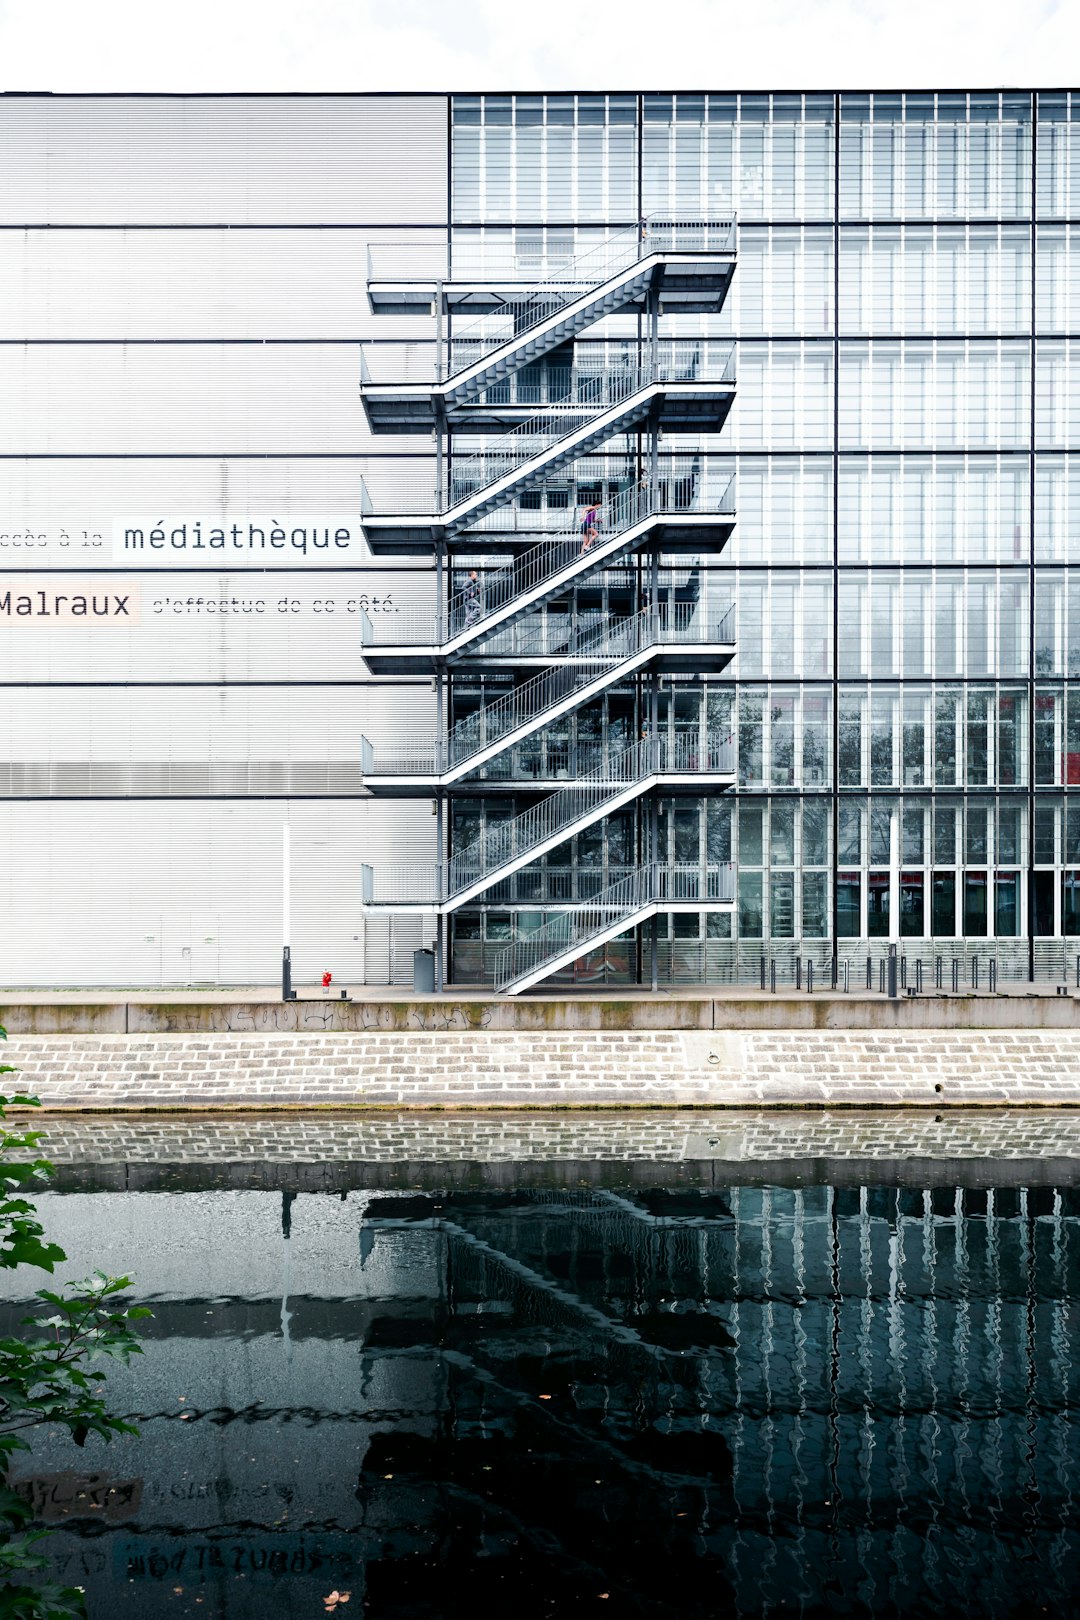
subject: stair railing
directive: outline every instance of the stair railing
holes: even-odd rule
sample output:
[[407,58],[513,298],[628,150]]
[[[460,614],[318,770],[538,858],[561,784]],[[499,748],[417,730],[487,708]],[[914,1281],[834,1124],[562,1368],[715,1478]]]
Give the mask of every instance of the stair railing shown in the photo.
[[[450,347],[450,366],[447,380],[487,357],[492,351],[520,337],[631,266],[657,252],[699,251],[730,252],[734,242],[734,220],[710,221],[678,221],[650,217],[634,225],[627,226],[573,258],[522,293],[509,295],[494,314],[479,318],[453,334]],[[499,321],[499,331],[491,333],[492,319]]]

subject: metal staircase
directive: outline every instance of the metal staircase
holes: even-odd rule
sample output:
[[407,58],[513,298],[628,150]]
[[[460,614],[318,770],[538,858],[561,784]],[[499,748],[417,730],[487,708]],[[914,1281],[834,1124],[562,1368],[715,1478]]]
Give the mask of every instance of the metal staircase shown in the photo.
[[639,226],[616,233],[542,280],[519,290],[510,288],[499,295],[490,314],[444,341],[440,319],[431,376],[425,379],[380,381],[370,373],[365,374],[364,401],[374,428],[396,413],[430,426],[432,414],[466,404],[491,385],[549,354],[604,318],[664,297],[665,306],[682,311],[720,310],[735,266],[735,228],[732,220],[714,222],[647,219]]
[[698,603],[677,603],[665,608],[646,608],[630,618],[573,636],[564,653],[548,668],[450,726],[444,737],[375,749],[368,745],[364,770],[365,785],[372,791],[406,789],[404,778],[416,778],[425,794],[434,786],[449,786],[653,660],[671,667],[694,666],[707,651],[722,665],[735,654],[733,606],[713,622],[699,611]]
[[542,799],[521,814],[490,827],[481,837],[454,853],[447,861],[436,864],[405,863],[364,870],[365,903],[373,909],[427,913],[437,910],[447,914],[489,893],[520,870],[654,788],[701,788],[706,785],[728,785],[734,781],[734,739],[730,735],[701,749],[697,739],[645,738],[609,758],[605,764]]
[[[552,851],[660,787],[700,792],[725,788],[733,781],[732,741],[669,738],[656,727],[656,672],[720,670],[734,654],[734,607],[718,607],[699,591],[659,586],[658,548],[718,550],[734,524],[734,487],[697,474],[674,484],[658,467],[659,435],[719,431],[734,396],[734,348],[697,341],[660,344],[659,308],[720,308],[735,265],[732,223],[653,221],[613,239],[530,287],[481,298],[483,320],[443,338],[443,316],[461,306],[442,282],[437,285],[438,332],[432,376],[379,381],[362,352],[361,395],[373,432],[435,431],[435,488],[403,509],[377,511],[364,490],[364,530],[375,552],[436,556],[436,611],[395,617],[386,630],[361,619],[365,659],[372,671],[435,675],[438,735],[378,747],[361,738],[363,783],[374,794],[435,797],[437,861],[364,870],[362,904],[376,912],[436,912],[441,973],[442,917],[474,904],[519,905],[515,883]],[[639,742],[607,755],[596,769],[491,826],[470,844],[443,854],[446,796],[460,792],[537,791],[513,771],[520,746],[617,684],[644,682],[652,695]],[[516,994],[591,949],[660,911],[729,905],[734,897],[728,869],[667,867],[653,858],[586,903],[561,910],[500,963],[498,986]],[[612,439],[636,433],[649,450],[589,511],[548,536],[536,514],[554,478],[564,485]],[[641,307],[648,327],[635,363],[600,348],[601,363],[553,369],[547,358],[607,315]],[[575,591],[603,580],[614,566],[634,581],[630,606],[600,626],[575,622]],[[454,697],[468,671],[494,665],[517,677],[508,691],[470,708]],[[505,559],[447,599],[443,584],[454,551]],[[651,570],[626,565],[645,547],[653,553]]]
[[704,901],[714,908],[734,902],[734,868],[730,863],[706,868],[651,863],[630,872],[584,903],[555,913],[538,930],[514,941],[500,956],[495,972],[495,989],[499,994],[514,995],[529,989],[661,911],[697,910]]
[[[703,344],[689,357],[667,360],[657,357],[639,365],[615,365],[603,371],[573,369],[564,392],[541,411],[532,411],[505,431],[492,431],[500,418],[521,417],[521,408],[501,390],[488,389],[483,397],[448,416],[448,425],[460,433],[491,435],[492,443],[481,450],[456,457],[449,489],[432,501],[433,511],[422,515],[448,538],[480,521],[491,512],[620,433],[629,432],[653,412],[662,412],[685,431],[713,432],[721,429],[734,399],[735,347],[727,342],[716,350]],[[368,409],[373,431],[409,432],[433,430],[430,419],[417,417],[412,393],[401,395],[399,414],[389,411],[389,396],[380,396],[384,408],[378,415]],[[374,391],[362,350],[362,397],[368,405]]]
[[[468,654],[600,569],[622,561],[653,538],[686,543],[718,531],[721,541],[732,531],[735,517],[733,477],[718,497],[701,488],[659,490],[647,480],[610,498],[601,508],[596,541],[584,551],[579,526],[556,531],[518,555],[499,572],[487,572],[482,585],[452,594],[442,612],[433,615],[422,609],[373,624],[363,620],[365,661],[374,672],[409,673]],[[527,514],[535,525],[536,513]]]

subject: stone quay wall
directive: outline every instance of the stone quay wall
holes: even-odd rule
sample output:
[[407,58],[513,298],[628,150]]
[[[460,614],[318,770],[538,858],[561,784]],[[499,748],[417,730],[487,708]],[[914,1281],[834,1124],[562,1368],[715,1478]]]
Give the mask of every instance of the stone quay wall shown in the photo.
[[7,1084],[34,1093],[49,1110],[353,1108],[512,1108],[643,1107],[754,1108],[1080,1106],[1080,1030],[1006,1030],[771,1030],[498,1031],[162,1034],[13,1034],[0,1052],[19,1072]]
[[346,999],[306,998],[290,1002],[208,993],[129,999],[36,995],[0,1001],[0,1026],[12,1034],[261,1034],[534,1032],[538,1034],[614,1031],[871,1030],[1080,1029],[1080,993],[929,994],[895,999],[863,994],[849,996],[827,991],[811,995],[709,994],[686,992],[653,996],[646,993],[552,997],[419,997]]
[[1072,1160],[1080,1172],[1080,1120],[1072,1109],[984,1108],[973,1110],[823,1110],[810,1112],[765,1110],[501,1111],[382,1111],[340,1114],[325,1111],[226,1115],[172,1114],[49,1115],[42,1119],[43,1150],[56,1164],[231,1165],[245,1168],[263,1165],[488,1164],[609,1162],[770,1164],[791,1161]]

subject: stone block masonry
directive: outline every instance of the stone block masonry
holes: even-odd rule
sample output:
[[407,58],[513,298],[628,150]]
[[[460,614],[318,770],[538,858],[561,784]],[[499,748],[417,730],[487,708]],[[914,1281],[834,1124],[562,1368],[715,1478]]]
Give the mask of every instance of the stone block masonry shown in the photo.
[[1015,1029],[951,1031],[632,1031],[520,1032],[500,1031],[178,1034],[96,1034],[12,1035],[2,1053],[19,1070],[17,1083],[51,1109],[136,1110],[140,1109],[650,1107],[755,1108],[1040,1106],[1080,1106],[1080,1031]]
[[805,1161],[895,1161],[906,1164],[934,1161],[1074,1161],[1080,1172],[1080,1118],[1071,1109],[1024,1110],[986,1107],[975,1110],[775,1110],[489,1111],[384,1110],[345,1114],[323,1111],[215,1116],[116,1113],[90,1120],[70,1113],[43,1118],[43,1151],[60,1167],[83,1164],[331,1166],[334,1175],[345,1165],[452,1163],[479,1165],[590,1162],[672,1166],[709,1161],[742,1165]]

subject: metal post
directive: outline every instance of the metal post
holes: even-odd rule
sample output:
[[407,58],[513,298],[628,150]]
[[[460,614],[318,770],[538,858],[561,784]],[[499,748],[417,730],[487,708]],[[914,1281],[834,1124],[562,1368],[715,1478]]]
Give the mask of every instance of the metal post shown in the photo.
[[872,957],[868,955],[866,961],[866,987],[867,991],[871,991],[873,987],[872,980]]
[[766,959],[763,954],[760,958],[760,987],[763,992],[766,987]]
[[436,351],[436,380],[441,383],[445,377],[444,362],[444,284],[442,280],[436,280],[435,287]]
[[879,960],[879,993],[884,995],[886,991],[886,967],[885,958]]
[[917,994],[922,994],[923,988],[923,966],[921,958],[917,958],[915,964],[915,976],[916,984],[915,986]]
[[813,994],[813,962],[812,958],[808,958],[806,963],[807,975],[807,994]]
[[802,961],[800,957],[796,957],[795,962],[795,987],[797,990],[802,988]]
[[898,994],[898,965],[897,948],[895,944],[890,944],[888,950],[888,994],[891,999],[896,999]]
[[439,514],[443,512],[446,480],[445,473],[445,411],[440,399],[435,401],[435,511]]
[[943,958],[939,955],[935,957],[935,989],[940,992],[943,987]]
[[776,963],[775,959],[771,959],[770,966],[770,988],[772,993],[776,994]]
[[901,956],[899,960],[900,964],[900,988],[907,989],[907,965],[906,956]]
[[991,994],[996,994],[997,990],[997,964],[996,959],[991,958],[989,962],[988,975],[988,980],[989,990]]
[[843,964],[844,990],[845,994],[849,993],[849,963],[846,959]]
[[979,960],[977,955],[971,957],[971,987],[973,991],[977,991],[979,982]]
[[954,957],[952,960],[951,985],[953,994],[958,993],[959,989],[959,961]]
[[[660,302],[659,289],[654,287],[647,294],[647,309],[649,325],[650,367],[653,377],[655,378],[658,366],[659,321],[659,306]],[[655,447],[653,451],[654,461],[651,470],[652,478],[655,479],[656,468],[655,463]]]
[[[446,846],[443,787],[439,785],[435,790],[436,840],[436,900],[441,904],[445,898],[446,880]],[[446,717],[446,675],[443,667],[437,667],[435,677],[437,750],[440,756],[436,763],[440,767],[444,753],[447,732]],[[444,634],[445,575],[447,559],[445,541],[441,539],[436,542],[436,615],[440,634]],[[435,991],[440,994],[444,988],[444,965],[445,947],[443,915],[441,911],[436,914],[435,964]]]
[[283,825],[282,866],[282,1001],[289,1001],[297,998],[292,986],[291,967],[291,827],[287,822]]

